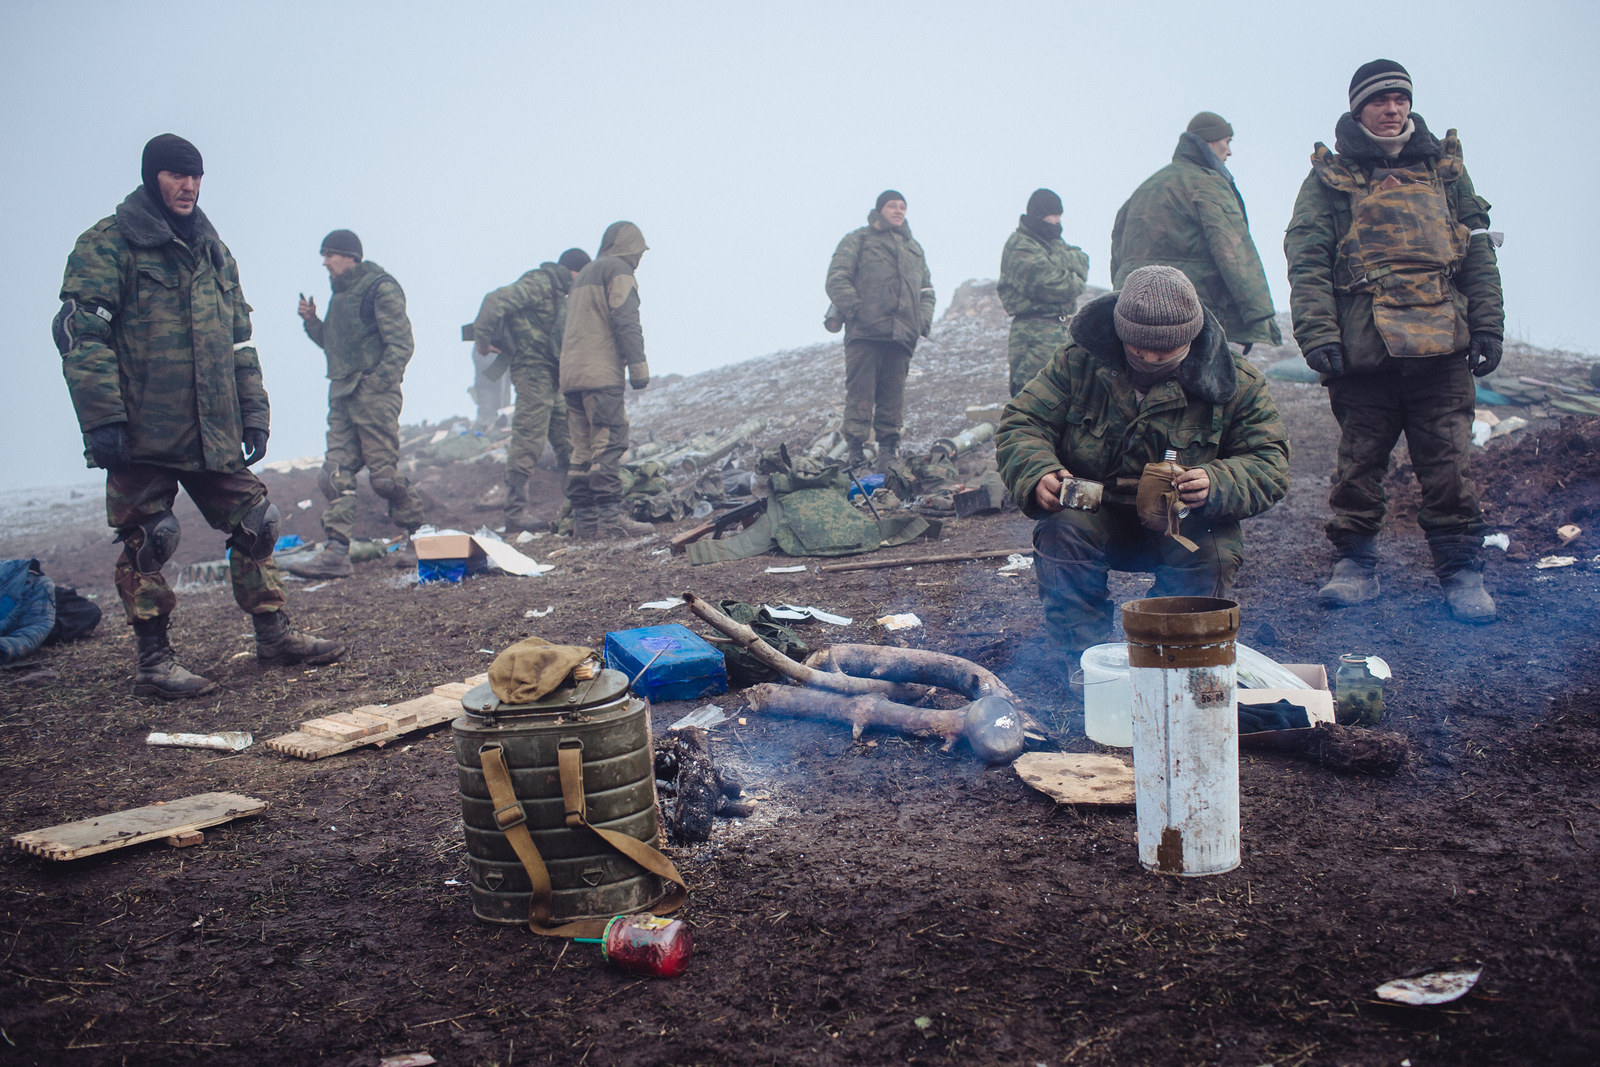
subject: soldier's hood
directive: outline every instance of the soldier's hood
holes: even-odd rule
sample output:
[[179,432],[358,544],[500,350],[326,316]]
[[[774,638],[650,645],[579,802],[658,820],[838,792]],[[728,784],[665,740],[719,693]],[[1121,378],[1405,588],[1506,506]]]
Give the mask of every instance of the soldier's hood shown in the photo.
[[635,257],[632,261],[636,267],[639,257],[648,247],[640,229],[633,223],[626,221],[619,221],[610,225],[604,233],[597,257],[611,255],[625,258],[630,256]]
[[1415,112],[1409,113],[1415,130],[1396,158],[1391,160],[1380,146],[1350,112],[1345,112],[1336,123],[1334,150],[1338,155],[1356,158],[1362,162],[1407,165],[1420,162],[1435,162],[1443,156],[1443,145],[1429,130],[1423,118]]
[[546,261],[540,264],[539,270],[543,271],[549,275],[557,291],[563,294],[569,293],[574,276],[570,270],[556,262]]
[[[1190,352],[1180,364],[1176,376],[1186,396],[1217,404],[1225,403],[1232,399],[1237,389],[1237,374],[1223,328],[1211,309],[1205,308],[1202,331],[1191,344]],[[1115,331],[1114,314],[1117,293],[1108,293],[1087,304],[1072,320],[1070,330],[1073,340],[1106,365],[1120,369],[1125,363],[1123,346]]]
[[[164,211],[154,201],[144,186],[140,184],[117,208],[115,214],[119,230],[125,239],[135,247],[148,248],[159,247],[178,238]],[[195,245],[207,240],[220,241],[216,231],[197,204],[194,211],[195,221]]]
[[907,237],[912,236],[908,221],[897,227],[890,226],[877,209],[872,209],[867,216],[867,224],[873,229],[882,231],[887,230],[900,233]]

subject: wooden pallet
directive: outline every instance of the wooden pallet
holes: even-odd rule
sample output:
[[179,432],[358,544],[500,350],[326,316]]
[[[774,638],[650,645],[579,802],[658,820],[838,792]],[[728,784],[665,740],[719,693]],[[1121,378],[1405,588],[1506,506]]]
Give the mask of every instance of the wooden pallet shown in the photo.
[[265,745],[271,750],[301,759],[316,760],[364,746],[387,742],[411,732],[452,720],[462,713],[461,699],[472,687],[487,680],[485,673],[463,681],[439,685],[429,694],[393,705],[365,705],[349,711],[306,720],[294,731],[266,740]]
[[266,801],[227,792],[212,792],[127,810],[20,834],[11,838],[11,845],[34,855],[53,860],[76,859],[160,838],[179,848],[204,842],[203,829],[266,810],[270,806]]

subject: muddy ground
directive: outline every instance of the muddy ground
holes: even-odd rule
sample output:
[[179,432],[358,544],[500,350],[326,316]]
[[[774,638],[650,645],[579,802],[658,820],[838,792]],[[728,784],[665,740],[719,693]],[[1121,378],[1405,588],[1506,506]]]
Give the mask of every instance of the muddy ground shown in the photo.
[[[234,790],[271,801],[267,813],[211,830],[195,849],[149,844],[65,864],[0,853],[0,1062],[374,1064],[381,1056],[423,1049],[443,1064],[580,1063],[1590,1063],[1600,1042],[1600,928],[1594,885],[1600,836],[1600,670],[1595,653],[1600,543],[1600,419],[1548,418],[1476,455],[1489,518],[1512,542],[1487,568],[1502,618],[1486,628],[1450,622],[1429,570],[1403,448],[1390,478],[1397,521],[1384,534],[1381,602],[1330,614],[1313,600],[1330,558],[1320,529],[1336,431],[1318,386],[1274,383],[1295,447],[1290,499],[1246,526],[1247,561],[1237,586],[1245,641],[1285,662],[1335,663],[1342,652],[1378,652],[1393,666],[1387,728],[1408,737],[1416,756],[1396,779],[1341,777],[1288,753],[1250,752],[1242,758],[1243,864],[1229,875],[1187,880],[1146,874],[1137,863],[1133,810],[1059,807],[1000,768],[928,742],[758,716],[735,692],[719,702],[743,719],[712,731],[717,755],[741,771],[761,804],[751,819],[720,823],[709,844],[672,851],[690,883],[696,958],[683,978],[647,981],[608,970],[591,946],[563,944],[472,919],[448,726],[315,763],[276,756],[260,744],[238,755],[146,747],[148,729],[250,729],[265,739],[315,714],[408,697],[486,668],[493,652],[528,634],[596,647],[609,630],[692,617],[638,611],[638,604],[691,589],[706,598],[813,604],[856,620],[844,629],[809,624],[808,639],[906,644],[965,655],[997,671],[1072,750],[1091,751],[1066,665],[1044,653],[1032,577],[997,574],[997,562],[839,573],[764,574],[783,557],[692,568],[658,539],[571,548],[549,536],[528,547],[558,568],[545,576],[417,587],[380,563],[322,588],[291,587],[296,620],[351,647],[337,665],[264,671],[226,587],[183,593],[173,632],[186,664],[222,682],[218,696],[181,705],[131,699],[132,641],[108,585],[114,551],[91,497],[56,508],[47,534],[19,521],[0,552],[41,556],[49,573],[97,594],[109,617],[90,642],[47,650],[0,682],[0,834],[16,832],[209,790]],[[493,462],[418,470],[441,523],[472,525],[496,517]],[[1387,1006],[1372,993],[1386,979],[1469,960],[1483,963],[1483,979],[1465,999],[1437,1009]],[[1028,546],[1031,524],[1015,513],[946,523],[943,541],[889,550],[896,554]],[[960,425],[961,407],[1003,391],[1003,373],[992,370],[924,388],[922,442]],[[315,537],[313,474],[269,475],[295,533]],[[220,541],[188,510],[182,563],[217,556]],[[1567,521],[1584,526],[1571,567],[1537,570]],[[914,610],[925,625],[890,635],[870,620]],[[365,496],[361,534],[387,533]],[[801,417],[779,428],[798,442],[813,425]],[[555,473],[542,471],[545,507],[554,510]],[[1138,596],[1144,581],[1118,578],[1120,596]],[[693,705],[660,705],[658,727]],[[781,404],[758,389],[749,406]]]

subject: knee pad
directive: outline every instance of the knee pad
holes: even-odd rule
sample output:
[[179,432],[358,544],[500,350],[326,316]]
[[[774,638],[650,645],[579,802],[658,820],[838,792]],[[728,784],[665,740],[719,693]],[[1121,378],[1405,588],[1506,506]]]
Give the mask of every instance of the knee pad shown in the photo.
[[264,498],[246,512],[232,533],[232,540],[236,546],[257,561],[265,559],[272,555],[279,533],[281,514],[274,504]]
[[139,573],[156,574],[173,555],[180,541],[181,527],[172,511],[167,510],[136,525],[119,531],[118,539],[124,543],[124,550]]
[[405,494],[408,484],[398,473],[394,467],[369,473],[370,484],[375,494],[384,499],[390,501],[401,499]]

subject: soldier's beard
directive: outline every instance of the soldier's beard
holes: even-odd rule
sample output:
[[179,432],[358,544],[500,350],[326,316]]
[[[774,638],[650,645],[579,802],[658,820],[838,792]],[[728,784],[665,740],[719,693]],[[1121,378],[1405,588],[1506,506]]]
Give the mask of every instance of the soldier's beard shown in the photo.
[[186,242],[192,240],[197,231],[199,215],[197,198],[194,207],[188,215],[179,215],[168,208],[158,184],[154,187],[145,182],[145,188],[155,204],[159,207],[175,234]]

